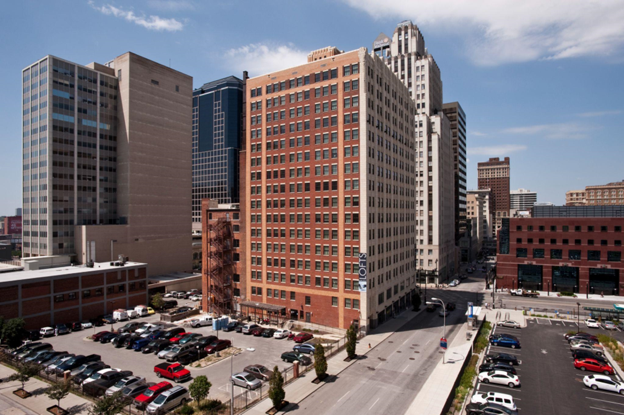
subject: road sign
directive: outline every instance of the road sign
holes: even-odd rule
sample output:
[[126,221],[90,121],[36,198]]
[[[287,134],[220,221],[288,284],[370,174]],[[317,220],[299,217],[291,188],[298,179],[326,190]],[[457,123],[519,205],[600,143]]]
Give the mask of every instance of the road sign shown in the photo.
[[447,339],[443,337],[440,340],[440,347],[443,349],[447,349]]

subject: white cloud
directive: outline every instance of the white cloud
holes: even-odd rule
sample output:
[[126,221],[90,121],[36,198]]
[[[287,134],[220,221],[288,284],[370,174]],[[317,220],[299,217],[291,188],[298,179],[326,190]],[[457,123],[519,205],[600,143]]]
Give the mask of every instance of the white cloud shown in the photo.
[[486,135],[488,134],[477,131],[470,131],[469,134],[475,136],[481,137],[484,136],[488,136]]
[[172,12],[187,10],[194,10],[195,6],[193,2],[188,0],[149,0],[149,6],[156,9],[160,10],[169,11],[174,11]]
[[246,70],[250,71],[250,76],[256,76],[269,73],[288,68],[305,64],[307,60],[308,53],[297,48],[292,44],[281,45],[268,43],[255,43],[228,50],[225,55],[229,65],[240,72]]
[[145,15],[139,16],[132,11],[124,10],[108,4],[98,7],[91,1],[88,3],[96,10],[106,15],[111,15],[115,17],[122,18],[128,21],[151,30],[162,31],[168,31],[173,32],[183,30],[183,23],[173,18],[168,19],[153,15],[146,17]]
[[583,117],[598,117],[612,115],[617,115],[622,113],[622,110],[610,110],[612,111],[607,111],[587,112],[578,114],[578,116]]
[[416,1],[394,0],[342,0],[353,7],[362,10],[377,19],[394,19],[398,21],[409,18],[416,24],[425,28],[425,34],[432,31],[451,33],[464,39],[467,56],[477,65],[494,65],[543,59],[558,59],[594,56],[611,56],[621,51],[624,41],[624,0],[598,0],[594,1],[580,0],[482,0],[476,1],[454,0],[422,0]]
[[588,137],[589,132],[596,127],[574,123],[564,123],[562,124],[548,124],[509,128],[502,131],[503,133],[525,135],[537,135],[549,139],[580,139]]
[[468,154],[473,155],[496,156],[505,156],[515,152],[522,151],[527,149],[527,145],[505,144],[501,145],[476,147],[468,147]]

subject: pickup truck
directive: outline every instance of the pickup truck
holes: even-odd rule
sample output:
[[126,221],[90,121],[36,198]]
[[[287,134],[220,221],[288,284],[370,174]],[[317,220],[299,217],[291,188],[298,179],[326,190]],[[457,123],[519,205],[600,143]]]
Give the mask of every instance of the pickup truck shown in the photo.
[[154,371],[157,377],[161,378],[162,377],[173,380],[179,383],[187,380],[191,378],[190,371],[184,368],[185,367],[178,363],[163,363],[155,366]]
[[535,291],[529,291],[522,289],[519,289],[515,290],[511,290],[510,292],[512,296],[516,296],[533,297],[537,297],[539,296],[539,292]]

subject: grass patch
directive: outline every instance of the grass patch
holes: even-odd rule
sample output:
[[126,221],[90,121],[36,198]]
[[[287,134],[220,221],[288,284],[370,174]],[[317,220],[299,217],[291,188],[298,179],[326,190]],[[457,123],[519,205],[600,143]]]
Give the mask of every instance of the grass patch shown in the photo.
[[477,338],[474,345],[474,353],[478,354],[488,346],[489,340],[489,333],[491,332],[492,326],[491,322],[485,321],[480,328]]
[[[461,407],[467,396],[470,394],[472,387],[474,379],[477,375],[476,365],[478,361],[479,356],[477,354],[473,354],[469,362],[461,376],[459,386],[454,390],[454,394],[452,406],[456,410]],[[448,413],[454,412],[453,410]]]

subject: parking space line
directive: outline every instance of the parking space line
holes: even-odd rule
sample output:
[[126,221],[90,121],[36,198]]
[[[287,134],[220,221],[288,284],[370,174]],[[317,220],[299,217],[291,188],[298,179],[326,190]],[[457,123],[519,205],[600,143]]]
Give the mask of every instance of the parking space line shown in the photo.
[[607,409],[595,407],[590,407],[590,409],[594,409],[608,412],[618,414],[624,414],[624,412],[621,412]]
[[598,390],[594,390],[589,388],[584,388],[585,391],[604,394],[614,397],[612,398],[619,397],[624,399],[624,396],[622,395],[615,394],[612,392],[607,392]]
[[337,400],[337,402],[341,401],[350,391],[347,391],[342,397]]
[[488,383],[484,385],[488,385],[486,386],[491,387],[501,388],[507,390],[511,390],[521,392],[521,390],[517,388],[510,388],[507,386],[498,385],[489,383]]
[[617,405],[623,405],[624,407],[624,403],[615,402],[609,401],[607,401],[600,399],[588,397],[585,398],[587,399],[599,401],[603,403],[609,403]]

